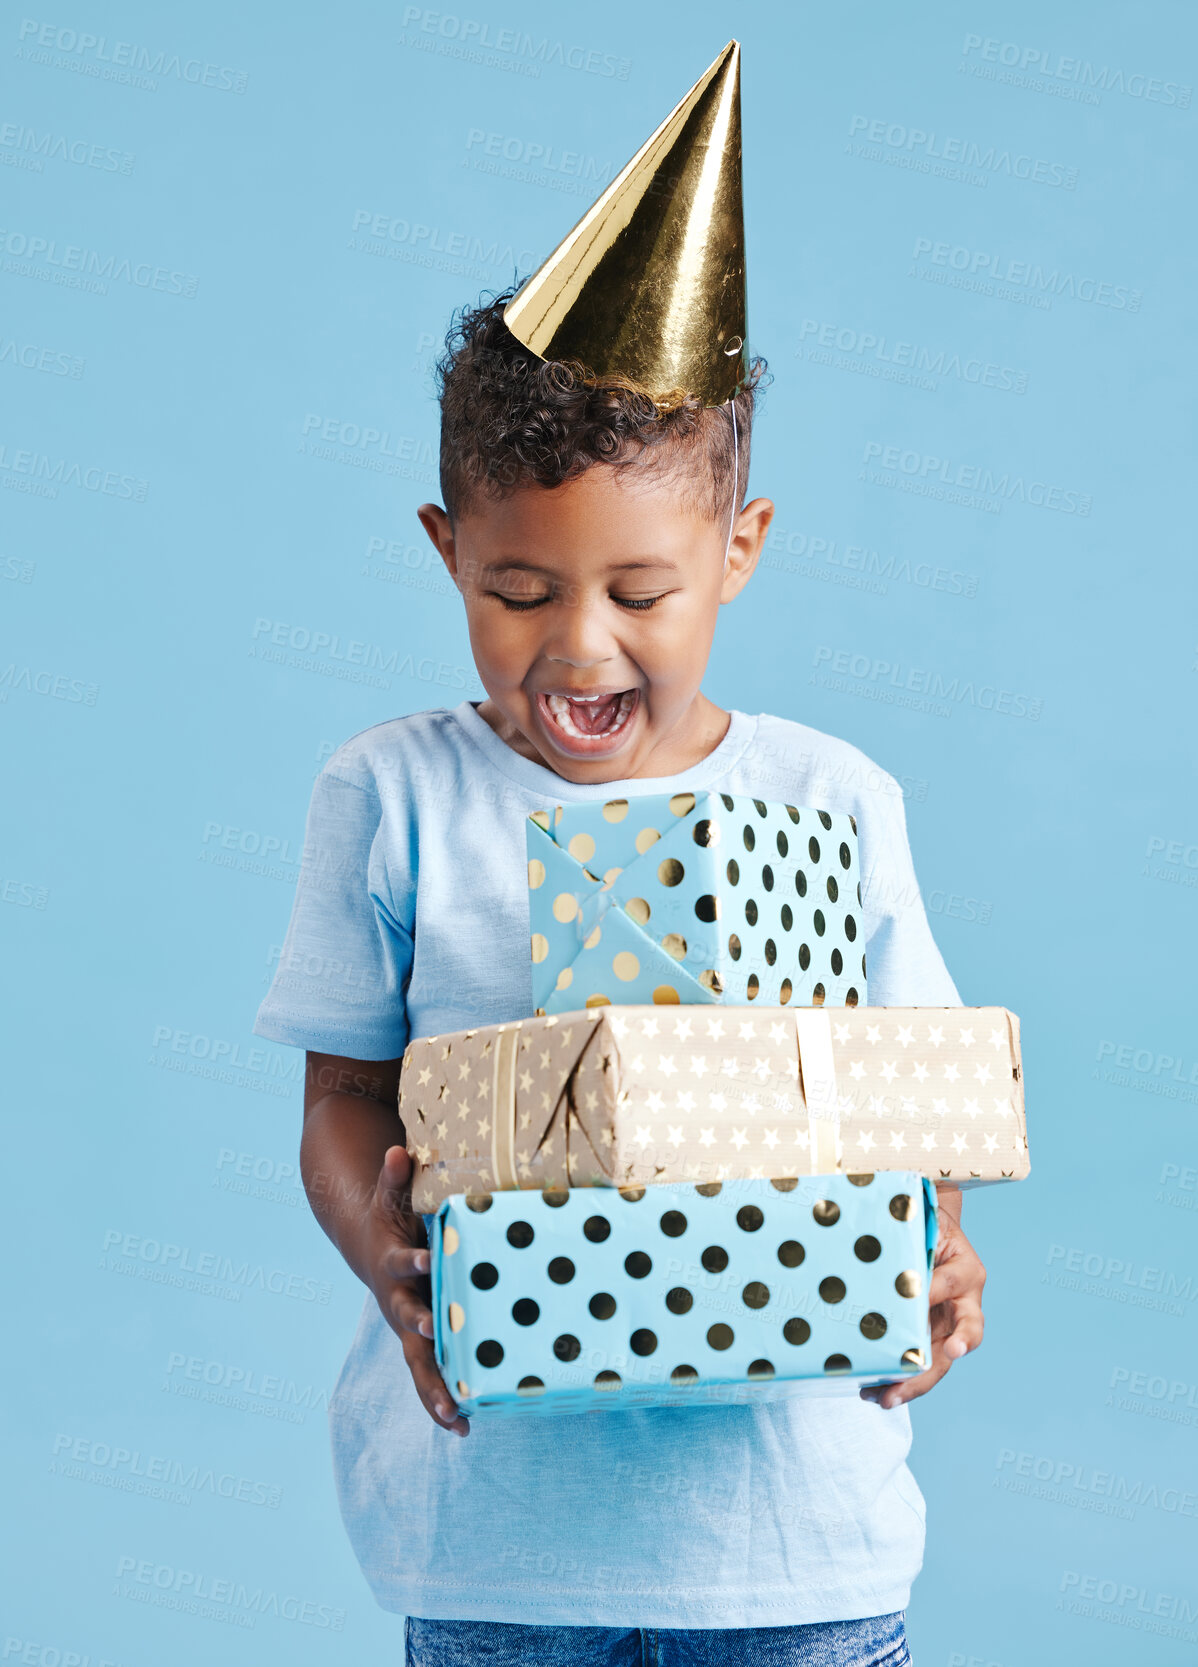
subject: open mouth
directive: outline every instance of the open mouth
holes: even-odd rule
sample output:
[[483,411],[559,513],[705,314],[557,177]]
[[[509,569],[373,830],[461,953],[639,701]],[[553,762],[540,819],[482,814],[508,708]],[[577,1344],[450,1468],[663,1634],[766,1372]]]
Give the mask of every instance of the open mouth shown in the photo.
[[610,749],[620,741],[626,733],[639,703],[640,693],[636,688],[588,699],[538,692],[536,697],[538,708],[551,734],[564,750],[578,754],[592,754]]

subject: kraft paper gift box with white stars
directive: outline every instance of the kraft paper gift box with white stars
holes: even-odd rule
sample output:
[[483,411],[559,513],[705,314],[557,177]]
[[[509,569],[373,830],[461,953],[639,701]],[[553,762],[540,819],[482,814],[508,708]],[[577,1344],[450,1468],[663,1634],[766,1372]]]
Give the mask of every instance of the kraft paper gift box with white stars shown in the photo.
[[455,1195],[441,1203],[431,1234],[434,1346],[440,1372],[463,1413],[564,1412],[773,1399],[802,1392],[842,1392],[914,1375],[930,1360],[928,1289],[937,1228],[934,1188],[916,1172],[626,1188]]
[[534,1013],[559,1013],[603,1003],[854,1005],[867,1001],[856,822],[848,815],[705,791],[571,804],[533,812],[526,823]]
[[398,1107],[415,1165],[414,1208],[430,1213],[450,1194],[530,1188],[586,1187],[915,1168],[932,1178],[964,1186],[1022,1178],[1029,1173],[1018,1018],[1004,1008],[693,1008],[640,1004],[537,1017],[412,1041],[403,1056]]

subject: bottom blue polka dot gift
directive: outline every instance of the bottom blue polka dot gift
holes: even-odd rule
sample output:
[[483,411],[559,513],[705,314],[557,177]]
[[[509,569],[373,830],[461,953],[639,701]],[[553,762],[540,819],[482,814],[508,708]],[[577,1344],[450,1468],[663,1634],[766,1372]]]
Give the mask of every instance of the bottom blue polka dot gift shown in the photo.
[[797,1393],[849,1391],[914,1375],[930,1360],[928,1289],[937,1231],[935,1190],[917,1173],[892,1172],[637,1187],[530,1190],[451,1195],[431,1220],[432,1284],[437,1366],[463,1414],[550,1413],[770,1399]]

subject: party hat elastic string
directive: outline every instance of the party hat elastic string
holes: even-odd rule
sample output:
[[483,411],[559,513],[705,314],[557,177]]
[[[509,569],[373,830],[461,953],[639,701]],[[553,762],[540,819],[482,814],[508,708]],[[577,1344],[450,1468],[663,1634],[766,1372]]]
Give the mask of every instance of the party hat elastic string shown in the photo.
[[734,448],[734,485],[732,505],[724,559],[724,571],[726,571],[730,552],[730,547],[737,514],[737,507],[740,494],[739,483],[739,469],[738,438],[735,395],[730,402]]

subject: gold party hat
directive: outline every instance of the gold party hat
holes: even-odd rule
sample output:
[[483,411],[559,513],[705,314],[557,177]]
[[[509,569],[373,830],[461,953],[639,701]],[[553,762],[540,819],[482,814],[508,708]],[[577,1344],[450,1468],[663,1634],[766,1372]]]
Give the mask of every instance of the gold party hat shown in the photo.
[[579,359],[600,378],[625,377],[647,391],[662,411],[676,407],[687,394],[697,395],[708,408],[726,403],[747,376],[745,267],[741,169],[740,46],[734,39],[504,309],[504,321],[516,338],[542,359]]

